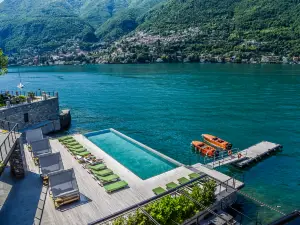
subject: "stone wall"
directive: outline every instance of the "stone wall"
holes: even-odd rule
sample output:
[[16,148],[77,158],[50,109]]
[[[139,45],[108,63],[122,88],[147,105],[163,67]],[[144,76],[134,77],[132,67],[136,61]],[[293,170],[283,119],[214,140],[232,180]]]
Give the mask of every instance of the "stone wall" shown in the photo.
[[17,178],[22,178],[25,176],[24,163],[23,164],[22,150],[21,148],[22,144],[20,144],[20,137],[17,141],[17,142],[11,156],[10,157],[10,161],[11,174]]
[[[23,129],[31,127],[45,122],[45,126],[48,126],[47,131],[53,130],[54,131],[60,130],[59,106],[58,97],[53,97],[46,100],[42,100],[30,103],[13,106],[9,108],[0,109],[0,119],[9,121],[14,122],[19,124],[19,129]],[[25,113],[28,113],[28,122],[25,121]]]

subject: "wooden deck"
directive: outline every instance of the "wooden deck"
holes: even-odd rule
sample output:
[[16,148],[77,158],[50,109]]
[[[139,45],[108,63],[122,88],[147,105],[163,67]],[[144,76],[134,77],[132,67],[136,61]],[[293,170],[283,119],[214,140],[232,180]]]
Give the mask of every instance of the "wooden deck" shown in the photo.
[[[86,224],[102,217],[104,217],[154,196],[152,189],[159,186],[165,187],[168,182],[174,181],[183,176],[188,176],[192,171],[184,167],[180,167],[149,179],[143,180],[138,177],[134,174],[81,135],[75,135],[74,137],[98,158],[103,158],[107,166],[111,169],[129,184],[129,188],[110,194],[106,193],[103,187],[99,186],[95,180],[92,177],[71,155],[57,140],[51,140],[50,142],[54,153],[55,152],[60,151],[65,169],[74,168],[75,174],[81,195],[82,201],[77,203],[67,205],[62,207],[63,211],[56,210],[52,201],[47,192],[44,207],[43,207],[43,200],[45,197],[42,192],[40,199],[39,208],[37,210],[35,224],[39,224],[39,220],[43,225],[54,224],[62,224],[66,225],[70,224]],[[28,170],[35,173],[39,173],[38,167],[34,165],[29,151],[25,150],[25,154]]]
[[196,172],[200,172],[204,173],[225,184],[236,189],[241,189],[244,185],[244,183],[238,180],[234,179],[231,178],[231,177],[224,174],[218,171],[211,169],[207,168],[206,165],[200,164],[202,163],[198,163],[193,165],[192,164],[191,170],[193,170]]
[[[186,177],[193,172],[202,172],[224,183],[229,180],[228,185],[232,185],[237,188],[243,187],[243,183],[238,181],[230,181],[230,177],[214,170],[210,170],[201,164],[197,164],[192,167],[181,166],[167,172],[151,178],[143,180],[137,176],[99,148],[82,135],[75,133],[74,138],[84,146],[93,154],[98,158],[102,158],[107,166],[120,176],[121,179],[128,182],[130,187],[111,194],[106,193],[104,188],[100,186],[84,168],[73,157],[64,146],[59,143],[57,139],[51,139],[50,142],[53,152],[60,152],[65,169],[73,168],[81,195],[81,201],[63,206],[57,211],[49,195],[49,190],[41,185],[42,181],[39,177],[39,169],[34,163],[31,155],[25,144],[24,157],[26,160],[27,174],[22,182],[18,182],[15,188],[10,182],[3,183],[0,178],[0,206],[5,204],[5,208],[10,205],[9,209],[12,214],[7,217],[12,221],[16,221],[13,215],[20,213],[22,216],[18,217],[18,221],[27,221],[23,224],[48,225],[53,225],[62,224],[66,225],[77,224],[86,224],[115,213],[119,211],[146,200],[154,196],[153,189],[159,186],[165,188],[165,185],[170,182],[177,182],[177,178]],[[216,194],[220,193],[224,193],[225,188],[222,186],[216,190]],[[28,212],[32,212],[29,216]]]
[[[265,141],[263,141],[259,143],[241,151],[239,151],[235,153],[230,156],[227,156],[221,159],[213,161],[213,162],[206,164],[209,168],[214,168],[229,164],[233,164],[239,167],[244,167],[250,164],[255,161],[257,161],[261,158],[271,153],[281,149],[282,147],[281,145]],[[240,154],[240,157],[237,156]]]

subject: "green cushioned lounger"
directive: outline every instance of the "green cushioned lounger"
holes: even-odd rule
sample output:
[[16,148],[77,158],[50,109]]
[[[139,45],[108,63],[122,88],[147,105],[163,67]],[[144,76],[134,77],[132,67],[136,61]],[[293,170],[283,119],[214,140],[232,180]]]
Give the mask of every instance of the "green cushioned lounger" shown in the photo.
[[177,183],[171,182],[167,184],[166,183],[166,188],[169,190],[177,187],[179,185],[175,184]]
[[81,146],[81,144],[80,144],[76,141],[71,143],[66,144],[66,145],[71,147],[74,146]]
[[125,181],[120,181],[110,184],[104,186],[105,190],[109,193],[122,189],[128,186],[128,183]]
[[105,176],[101,176],[95,175],[96,178],[102,183],[109,183],[115,181],[119,179],[119,176],[116,174],[111,174],[113,175]]
[[69,139],[62,141],[63,142],[61,143],[68,144],[72,143],[77,142],[74,138],[70,139]]
[[106,165],[102,164],[98,164],[93,166],[88,166],[89,169],[96,171],[102,170],[106,168]]
[[152,190],[156,196],[157,195],[158,195],[163,193],[167,191],[161,187],[158,187]]
[[66,145],[67,148],[71,148],[76,149],[77,147],[77,149],[79,148],[83,148],[83,146],[79,144],[74,145],[70,146],[72,145]]
[[179,184],[183,184],[189,182],[189,179],[185,178],[186,177],[182,177],[178,179]]
[[79,146],[68,146],[68,148],[72,150],[76,150],[85,149],[84,147],[80,145],[81,146],[77,145]]
[[201,174],[196,173],[192,173],[188,175],[190,179],[195,179],[201,176],[199,175]]
[[113,174],[113,171],[109,169],[103,169],[105,170],[96,171],[92,170],[92,172],[94,175],[103,176],[107,176]]
[[86,151],[87,150],[83,148],[77,149],[73,149],[69,148],[70,151],[75,154],[77,153],[81,153]]
[[90,155],[91,153],[87,151],[83,152],[79,152],[75,154],[77,155],[80,156],[84,156],[82,157]]
[[64,141],[74,139],[73,137],[69,136],[64,136],[66,137],[62,137],[57,140],[61,141]]

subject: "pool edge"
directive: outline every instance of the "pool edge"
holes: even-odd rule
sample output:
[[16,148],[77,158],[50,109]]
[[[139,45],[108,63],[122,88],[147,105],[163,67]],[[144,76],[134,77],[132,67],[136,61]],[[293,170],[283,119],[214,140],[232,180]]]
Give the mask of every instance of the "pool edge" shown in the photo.
[[174,164],[179,167],[184,166],[186,166],[185,165],[155,150],[150,147],[139,142],[120,132],[112,128],[107,128],[109,129],[105,129],[97,131],[91,132],[82,135],[84,135],[88,140],[88,137],[98,134],[109,133],[107,132],[112,132],[119,136],[120,136],[128,141],[133,143],[145,149],[146,150],[151,152],[162,158],[171,163]]

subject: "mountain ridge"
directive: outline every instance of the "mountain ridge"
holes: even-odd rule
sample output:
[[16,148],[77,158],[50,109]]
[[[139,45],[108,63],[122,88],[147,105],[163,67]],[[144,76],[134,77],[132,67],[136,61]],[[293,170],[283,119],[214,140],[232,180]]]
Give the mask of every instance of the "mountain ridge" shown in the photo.
[[[29,0],[6,0],[0,4],[0,47],[6,52],[18,52],[25,48],[37,48],[41,52],[54,50],[64,45],[70,40],[78,42],[82,46],[96,46],[101,42],[111,43],[109,46],[105,45],[109,53],[114,54],[111,49],[118,43],[125,42],[132,37],[139,37],[138,32],[146,32],[149,38],[159,35],[161,39],[168,40],[168,36],[180,36],[183,32],[191,32],[190,38],[187,34],[184,43],[172,42],[166,43],[163,49],[154,54],[175,54],[175,50],[183,52],[187,55],[194,54],[199,58],[199,54],[208,54],[228,56],[238,54],[251,56],[267,54],[273,54],[290,56],[300,54],[300,0],[289,0],[285,1],[277,0],[226,0],[222,1],[216,0],[144,0],[140,1],[134,0]],[[147,45],[152,51],[156,51],[152,45]],[[15,3],[15,7],[8,6]],[[144,54],[151,54],[145,50]],[[127,48],[128,53],[133,53]]]

